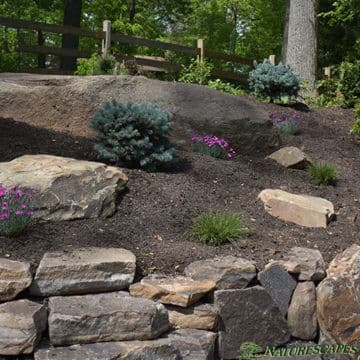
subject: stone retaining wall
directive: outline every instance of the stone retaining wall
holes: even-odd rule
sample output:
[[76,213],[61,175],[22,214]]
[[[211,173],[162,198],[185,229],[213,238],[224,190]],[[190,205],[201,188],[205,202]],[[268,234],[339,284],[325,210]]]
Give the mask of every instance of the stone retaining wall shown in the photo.
[[[123,249],[90,248],[45,254],[34,276],[31,272],[29,264],[0,258],[0,331],[0,356],[34,353],[35,360],[56,359],[66,360],[87,359],[125,359],[164,360],[173,359],[202,360],[238,358],[250,343],[253,351],[265,351],[267,347],[310,345],[315,349],[317,344],[334,344],[355,345],[360,344],[360,280],[360,246],[354,245],[333,260],[327,270],[320,252],[316,249],[294,248],[281,260],[273,261],[259,272],[254,262],[231,256],[196,261],[185,268],[184,276],[173,277],[154,275],[144,278],[138,283],[133,283],[137,259],[130,251]],[[346,353],[354,352],[354,348],[344,346],[336,349]],[[335,347],[327,346],[327,352],[335,351]],[[313,354],[312,359],[325,358]]]

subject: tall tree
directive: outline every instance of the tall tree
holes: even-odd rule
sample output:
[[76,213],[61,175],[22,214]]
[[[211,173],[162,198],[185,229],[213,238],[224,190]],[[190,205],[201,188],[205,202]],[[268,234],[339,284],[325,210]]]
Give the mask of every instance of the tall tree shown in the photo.
[[[81,20],[82,0],[65,0],[63,24],[76,27],[80,27]],[[78,49],[79,43],[79,36],[68,34],[63,34],[62,39],[62,48],[73,49]],[[76,57],[62,57],[60,67],[64,70],[68,70],[72,71],[76,69]]]
[[285,26],[283,48],[282,54],[283,56],[283,63],[290,65],[299,76],[308,81],[311,90],[315,89],[317,58],[317,16],[319,0],[288,0],[287,7],[286,13],[287,17]]

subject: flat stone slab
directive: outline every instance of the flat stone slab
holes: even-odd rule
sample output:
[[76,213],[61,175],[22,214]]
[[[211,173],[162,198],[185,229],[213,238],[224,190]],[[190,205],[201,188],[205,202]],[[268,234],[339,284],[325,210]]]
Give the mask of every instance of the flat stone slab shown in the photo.
[[270,295],[284,316],[286,316],[289,306],[290,300],[297,283],[293,278],[282,266],[275,264],[268,267],[262,271],[258,275],[258,279],[261,284]]
[[120,360],[181,360],[180,352],[170,339],[158,339],[157,340],[145,341],[133,341],[111,342],[78,345],[74,345],[67,347],[53,347],[46,349],[41,349],[35,352],[35,360]]
[[288,323],[292,336],[304,340],[312,340],[316,338],[318,329],[316,311],[316,291],[314,283],[310,281],[305,282],[299,282],[293,294],[288,312]]
[[241,344],[249,342],[254,343],[263,348],[267,346],[277,346],[286,343],[290,338],[290,332],[286,320],[276,304],[266,290],[258,285],[247,289],[227,290],[221,290],[215,291],[215,305],[219,312],[219,354],[222,359],[235,359],[239,355],[239,351]]
[[296,147],[291,146],[289,147],[284,147],[273,153],[267,157],[267,158],[275,161],[286,168],[305,169],[310,162],[309,158],[307,156],[303,151]]
[[120,168],[108,166],[102,163],[85,161],[48,155],[25,155],[8,162],[0,163],[0,183],[7,187],[16,184],[21,188],[33,188],[37,190],[32,205],[34,212],[34,217],[45,220],[66,220],[82,218],[108,217],[114,213],[116,208],[116,200],[118,193],[124,190],[128,179]]
[[164,336],[169,339],[173,342],[176,347],[180,350],[181,355],[181,359],[186,360],[213,360],[214,356],[215,342],[217,337],[216,333],[203,330],[187,329],[181,329],[169,333]]
[[24,290],[29,287],[32,281],[32,276],[30,268],[30,263],[15,261],[7,259],[0,258],[0,301],[6,301],[14,299],[18,294]]
[[39,296],[46,296],[76,294],[93,293],[120,290],[128,287],[133,281],[135,275],[136,265],[136,259],[134,254],[126,249],[118,248],[104,248],[90,247],[88,248],[82,248],[64,252],[53,252],[45,253],[39,265],[33,282],[30,289],[32,294]]
[[212,280],[216,282],[216,289],[238,289],[245,288],[256,276],[256,269],[255,262],[238,257],[232,256],[222,256],[217,258],[195,261],[187,266],[184,271],[187,276],[195,280]]
[[189,328],[207,330],[215,330],[217,326],[217,312],[213,305],[205,303],[207,304],[196,304],[186,308],[171,305],[167,305],[166,307],[168,311],[170,324],[175,328]]
[[68,345],[108,341],[149,340],[156,338],[169,329],[168,313],[166,309],[162,304],[146,299],[130,297],[127,292],[114,292],[92,295],[73,296],[63,297],[51,297],[49,300],[49,306],[50,312],[48,321],[49,325],[49,337],[52,345]]
[[41,336],[47,325],[47,313],[46,309],[43,305],[27,300],[18,300],[5,303],[0,305],[0,355],[13,355],[28,354],[32,353],[40,340]]
[[202,298],[206,294],[214,289],[217,284],[213,281],[209,280],[203,281],[195,281],[189,278],[183,277],[168,277],[160,275],[152,275],[142,279],[140,283],[137,283],[130,286],[130,294],[133,296],[146,298],[166,304],[170,304],[183,307],[187,307],[193,304]]
[[335,213],[333,204],[328,200],[318,197],[303,195],[292,194],[281,190],[273,189],[266,189],[261,192],[258,197],[264,204],[265,210],[271,215],[282,220],[294,223],[306,227],[319,227],[326,228],[329,222],[335,218]]
[[325,278],[326,274],[326,266],[322,255],[318,249],[314,249],[301,247],[294,247],[284,256],[284,260],[276,260],[265,266],[267,267],[272,266],[276,264],[283,266],[288,272],[298,276],[298,280],[303,281],[311,281],[318,282]]

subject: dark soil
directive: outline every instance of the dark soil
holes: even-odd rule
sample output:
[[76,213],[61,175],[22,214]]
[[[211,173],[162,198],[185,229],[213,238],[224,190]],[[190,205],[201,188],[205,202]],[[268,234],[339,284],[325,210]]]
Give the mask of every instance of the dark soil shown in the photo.
[[[359,143],[349,135],[349,129],[353,116],[350,110],[330,109],[304,110],[300,111],[303,122],[302,133],[297,136],[285,136],[282,144],[299,146],[312,158],[331,161],[339,167],[340,175],[337,185],[326,187],[313,185],[306,171],[285,169],[269,160],[264,160],[264,154],[243,155],[238,147],[238,155],[231,161],[219,160],[190,152],[186,146],[178,153],[182,161],[170,172],[148,173],[138,170],[125,170],[129,178],[128,190],[119,203],[117,213],[109,219],[82,220],[34,225],[27,233],[17,238],[0,237],[0,257],[8,256],[12,259],[27,260],[37,265],[44,252],[87,246],[121,247],[134,251],[138,261],[138,277],[154,271],[169,273],[181,272],[186,265],[195,260],[213,257],[217,255],[234,255],[256,260],[259,269],[271,259],[280,258],[293,246],[301,246],[317,248],[322,252],[326,261],[330,261],[336,254],[360,239],[360,222],[358,218],[360,206],[360,170]],[[36,154],[43,153],[96,161],[92,140],[58,132],[52,132],[9,119],[0,119],[0,161],[8,161],[24,154]],[[278,188],[295,193],[302,193],[323,197],[333,202],[338,213],[338,219],[326,229],[309,229],[275,219],[266,213],[261,202],[257,201],[257,196],[264,188]],[[247,225],[254,230],[254,234],[233,244],[213,247],[189,239],[188,230],[194,217],[207,210],[224,210],[241,212]],[[259,103],[264,109],[279,112],[293,111],[287,107]]]

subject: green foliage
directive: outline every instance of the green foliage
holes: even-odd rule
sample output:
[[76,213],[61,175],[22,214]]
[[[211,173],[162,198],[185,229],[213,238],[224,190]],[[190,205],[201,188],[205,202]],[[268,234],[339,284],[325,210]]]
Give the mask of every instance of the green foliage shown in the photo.
[[84,76],[89,75],[126,75],[127,72],[123,65],[116,61],[115,56],[109,55],[105,58],[97,54],[92,54],[91,59],[80,59],[75,74],[76,75]]
[[351,133],[355,135],[360,136],[360,99],[356,104],[354,111],[355,116],[355,120],[352,126],[351,127]]
[[335,184],[337,176],[338,176],[338,171],[336,165],[326,162],[314,162],[316,163],[311,163],[308,168],[308,169],[310,176],[315,183],[319,185],[330,185]]
[[209,245],[217,246],[220,245],[238,240],[242,237],[251,233],[251,230],[244,225],[242,217],[239,213],[208,212],[202,214],[193,220],[191,231],[191,235],[195,238]]
[[213,89],[227,93],[234,95],[241,95],[245,94],[245,90],[241,89],[238,87],[236,87],[230,83],[221,81],[220,79],[216,79],[216,80],[209,80],[207,86]]
[[96,137],[99,142],[96,146],[100,158],[120,166],[140,167],[148,171],[154,171],[160,166],[173,162],[176,149],[176,145],[170,143],[168,136],[171,130],[171,114],[150,103],[121,103],[114,100],[104,104],[91,120],[91,125],[97,132]]
[[188,67],[183,66],[183,69],[180,74],[179,79],[180,82],[189,83],[193,83],[203,85],[207,85],[213,66],[209,63],[205,61],[202,62],[198,60],[193,60]]
[[279,63],[278,65],[274,65],[266,58],[263,63],[258,64],[254,70],[250,72],[249,83],[250,87],[256,96],[263,98],[270,98],[270,102],[274,102],[276,99],[280,99],[283,97],[290,97],[297,96],[300,89],[302,79],[294,73],[290,66]]

